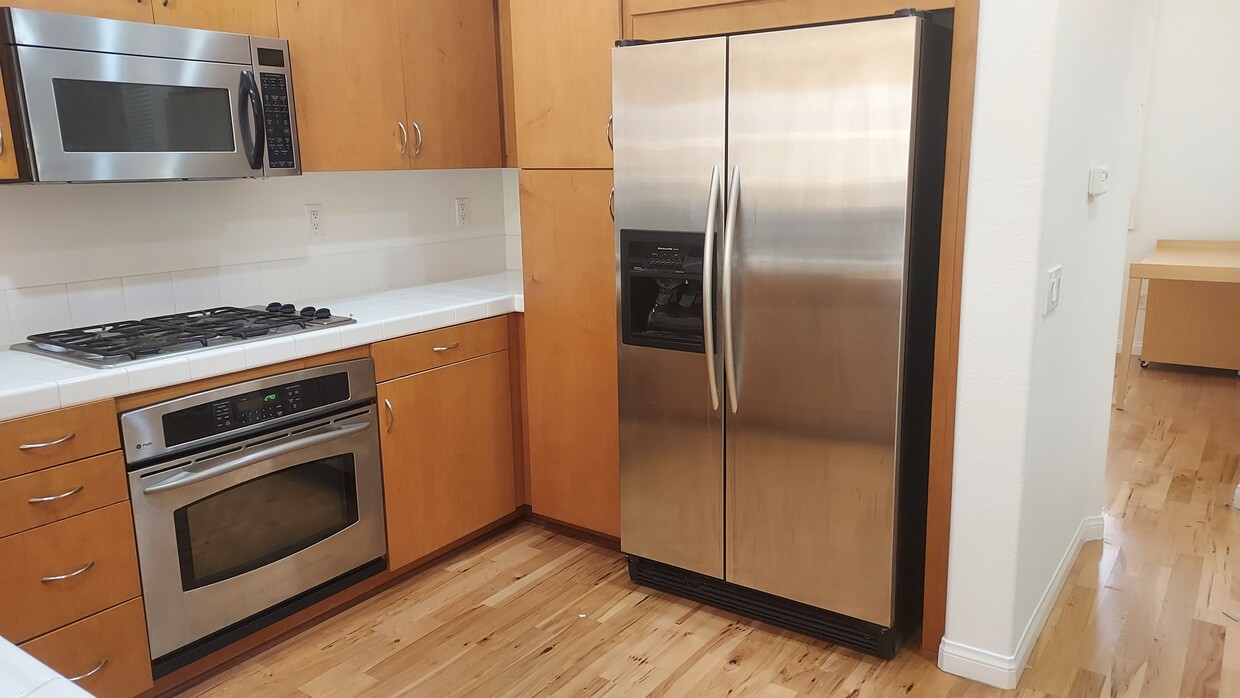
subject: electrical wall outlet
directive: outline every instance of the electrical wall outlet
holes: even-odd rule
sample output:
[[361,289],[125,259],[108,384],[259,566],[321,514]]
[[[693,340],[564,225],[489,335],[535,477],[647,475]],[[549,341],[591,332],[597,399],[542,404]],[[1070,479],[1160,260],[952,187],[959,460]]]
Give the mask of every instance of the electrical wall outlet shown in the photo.
[[469,198],[455,198],[455,214],[457,226],[468,226],[470,222]]
[[1062,266],[1057,265],[1048,270],[1048,280],[1046,306],[1044,317],[1048,317],[1055,312],[1060,301]]
[[320,204],[306,204],[308,233],[310,237],[323,237],[326,233],[323,215],[323,206]]
[[1145,293],[1139,294],[1137,306],[1139,310],[1146,308],[1147,299],[1147,295]]

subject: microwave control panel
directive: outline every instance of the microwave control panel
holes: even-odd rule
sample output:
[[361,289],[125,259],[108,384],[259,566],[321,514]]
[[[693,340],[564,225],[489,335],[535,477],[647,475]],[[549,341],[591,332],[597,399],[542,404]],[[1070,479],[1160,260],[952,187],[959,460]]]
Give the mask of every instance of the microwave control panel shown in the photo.
[[295,167],[291,118],[289,106],[287,75],[280,73],[261,72],[260,78],[264,115],[269,166],[274,169],[291,169]]

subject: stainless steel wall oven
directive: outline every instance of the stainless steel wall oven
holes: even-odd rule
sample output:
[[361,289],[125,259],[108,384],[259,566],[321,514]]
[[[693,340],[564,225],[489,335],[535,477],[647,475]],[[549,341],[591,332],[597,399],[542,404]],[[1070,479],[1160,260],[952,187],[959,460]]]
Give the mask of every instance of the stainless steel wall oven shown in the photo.
[[383,568],[386,550],[373,366],[369,358],[263,378],[176,399],[122,414],[121,418],[151,649],[157,675],[162,675]]

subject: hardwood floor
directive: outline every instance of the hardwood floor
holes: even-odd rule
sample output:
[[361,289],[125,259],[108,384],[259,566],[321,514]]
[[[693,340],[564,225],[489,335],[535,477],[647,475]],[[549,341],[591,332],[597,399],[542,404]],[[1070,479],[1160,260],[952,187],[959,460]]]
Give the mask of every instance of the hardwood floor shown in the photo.
[[1125,412],[1114,412],[1107,482],[1108,511],[1106,541],[1086,545],[1039,641],[1017,691],[1003,692],[939,672],[932,662],[909,650],[888,663],[631,584],[620,554],[527,523],[466,549],[423,573],[222,672],[185,692],[185,696],[309,696],[315,698],[416,696],[663,695],[847,696],[851,698],[894,696],[1060,698],[1087,696],[1154,698],[1177,696],[1240,696],[1240,610],[1240,560],[1230,554],[1240,539],[1240,518],[1229,509],[1240,453],[1240,382],[1231,374],[1157,368],[1139,372]]

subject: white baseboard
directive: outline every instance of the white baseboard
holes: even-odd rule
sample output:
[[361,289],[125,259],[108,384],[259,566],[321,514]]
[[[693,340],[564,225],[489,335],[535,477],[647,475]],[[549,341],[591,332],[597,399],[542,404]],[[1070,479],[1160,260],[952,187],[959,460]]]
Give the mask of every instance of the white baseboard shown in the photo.
[[1086,517],[1078,527],[1073,541],[1065,552],[1055,572],[1022,633],[1014,655],[1005,655],[955,642],[944,637],[940,644],[938,666],[945,672],[1004,689],[1015,689],[1027,663],[1032,650],[1084,543],[1102,539],[1104,534],[1104,521],[1101,515]]

